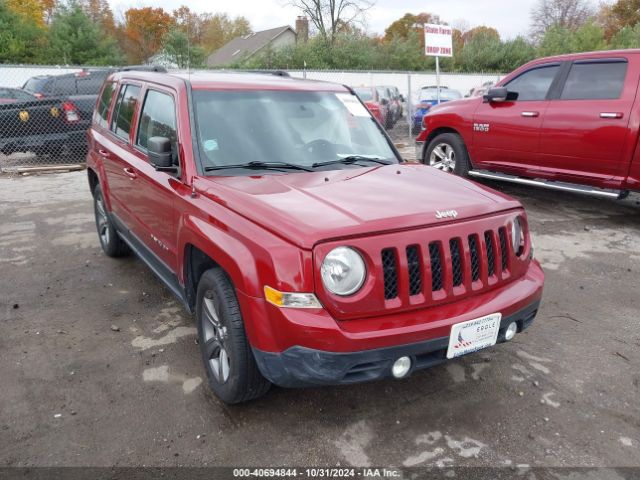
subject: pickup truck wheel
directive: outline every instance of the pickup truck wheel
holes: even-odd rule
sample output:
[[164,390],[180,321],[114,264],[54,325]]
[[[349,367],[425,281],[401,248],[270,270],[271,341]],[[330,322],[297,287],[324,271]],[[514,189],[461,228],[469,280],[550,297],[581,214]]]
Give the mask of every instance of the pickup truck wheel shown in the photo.
[[108,212],[99,184],[94,191],[94,208],[96,225],[101,246],[106,255],[112,257],[120,257],[128,255],[130,251],[128,246],[119,236],[115,228]]
[[270,388],[270,382],[263,377],[257,366],[247,339],[241,314],[234,287],[224,272],[218,268],[213,268],[203,274],[198,284],[196,304],[196,315],[199,343],[210,387],[221,400],[228,404],[234,404],[257,398],[265,394]]
[[470,163],[467,150],[461,137],[454,133],[443,133],[433,138],[426,149],[425,157],[423,163],[448,173],[453,173],[462,177],[468,177],[468,173],[470,169]]

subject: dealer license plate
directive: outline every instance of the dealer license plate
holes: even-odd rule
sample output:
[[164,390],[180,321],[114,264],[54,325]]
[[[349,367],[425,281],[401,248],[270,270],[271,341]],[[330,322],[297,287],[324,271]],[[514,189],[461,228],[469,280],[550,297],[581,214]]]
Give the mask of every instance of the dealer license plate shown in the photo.
[[492,346],[496,344],[502,316],[500,312],[471,320],[453,325],[450,336],[447,354],[448,359],[454,358]]

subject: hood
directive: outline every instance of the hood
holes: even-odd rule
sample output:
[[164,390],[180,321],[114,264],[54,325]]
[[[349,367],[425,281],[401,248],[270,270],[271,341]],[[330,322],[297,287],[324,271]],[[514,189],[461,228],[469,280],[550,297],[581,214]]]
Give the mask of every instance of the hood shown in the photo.
[[454,109],[459,106],[467,104],[476,103],[480,100],[482,100],[482,97],[463,97],[463,98],[441,102],[439,105],[435,105],[430,109],[430,113],[436,111],[440,113],[444,112],[448,109]]
[[[358,168],[308,173],[272,174],[259,176],[199,177],[194,185],[198,191],[212,200],[225,206],[275,234],[303,248],[310,249],[319,242],[337,239],[452,222],[520,207],[519,202],[491,189],[420,164],[404,164],[365,168]],[[457,211],[457,217],[437,218],[437,212]]]

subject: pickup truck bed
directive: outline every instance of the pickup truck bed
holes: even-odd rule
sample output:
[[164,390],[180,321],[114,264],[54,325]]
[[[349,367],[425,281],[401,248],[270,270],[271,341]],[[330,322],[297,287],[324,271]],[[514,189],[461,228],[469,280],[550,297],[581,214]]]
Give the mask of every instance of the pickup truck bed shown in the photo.
[[55,157],[62,155],[65,149],[77,156],[83,155],[86,151],[86,130],[91,118],[84,118],[87,114],[82,114],[74,104],[63,98],[49,98],[33,101],[0,105],[0,153],[7,155],[17,152],[33,152],[37,155],[44,155],[48,154]]

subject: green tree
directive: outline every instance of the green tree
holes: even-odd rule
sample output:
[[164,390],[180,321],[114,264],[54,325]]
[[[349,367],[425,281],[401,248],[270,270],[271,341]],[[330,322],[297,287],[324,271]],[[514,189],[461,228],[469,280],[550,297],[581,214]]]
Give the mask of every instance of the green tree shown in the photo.
[[41,50],[45,40],[45,32],[34,23],[27,20],[9,9],[4,2],[0,1],[0,63],[37,63],[42,60],[41,55]]
[[203,66],[204,62],[204,50],[199,46],[191,44],[187,35],[184,31],[179,28],[173,27],[167,34],[164,39],[164,51],[170,60],[180,68],[195,68]]
[[559,26],[551,27],[542,38],[538,51],[539,56],[547,56],[568,53],[592,51],[602,50],[607,48],[607,44],[605,40],[603,28],[590,21],[577,29],[573,30]]
[[624,27],[617,32],[612,38],[610,44],[611,48],[619,49],[640,48],[640,23],[632,27],[630,26]]
[[55,14],[49,30],[49,41],[48,58],[50,62],[55,63],[82,65],[114,65],[122,63],[122,56],[114,39],[105,35],[101,28],[88,17],[79,4],[72,2],[65,6],[60,6]]

